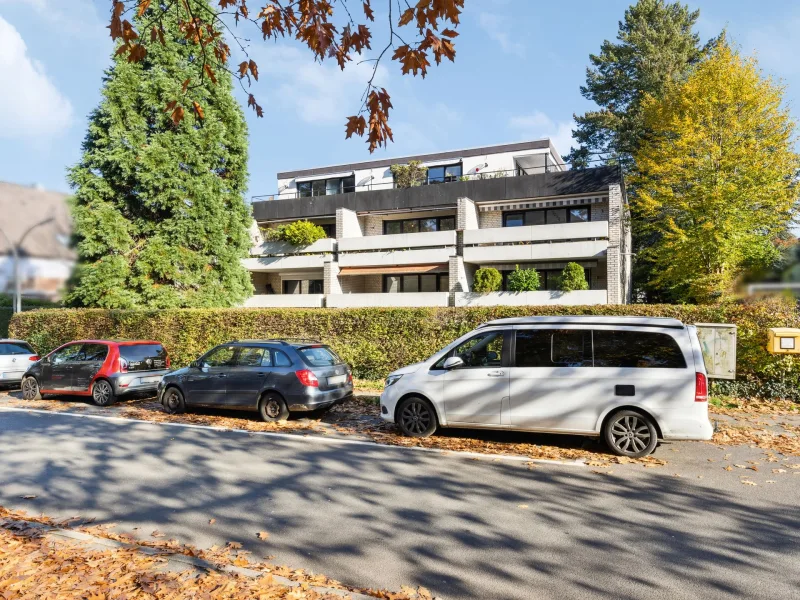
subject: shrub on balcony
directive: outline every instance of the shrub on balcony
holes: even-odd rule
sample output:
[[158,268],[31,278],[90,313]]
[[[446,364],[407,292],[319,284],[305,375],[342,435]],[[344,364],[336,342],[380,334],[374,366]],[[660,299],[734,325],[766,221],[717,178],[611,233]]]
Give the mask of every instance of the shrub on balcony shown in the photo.
[[589,285],[586,279],[584,267],[574,262],[570,262],[565,267],[562,272],[560,279],[559,289],[564,292],[589,289]]
[[266,239],[269,241],[283,241],[296,246],[307,246],[327,237],[325,230],[318,225],[306,220],[300,220],[285,225],[281,225],[277,227],[266,231]]
[[390,170],[394,178],[394,183],[397,188],[408,188],[423,185],[427,178],[427,167],[421,165],[421,161],[413,160],[406,165],[401,165],[397,164],[390,167]]
[[494,268],[481,268],[476,271],[473,280],[473,291],[478,292],[489,292],[500,291],[502,284],[502,277],[499,271]]
[[514,271],[508,275],[508,287],[509,291],[520,292],[537,291],[540,287],[540,277],[538,272],[534,269],[520,269],[518,264]]

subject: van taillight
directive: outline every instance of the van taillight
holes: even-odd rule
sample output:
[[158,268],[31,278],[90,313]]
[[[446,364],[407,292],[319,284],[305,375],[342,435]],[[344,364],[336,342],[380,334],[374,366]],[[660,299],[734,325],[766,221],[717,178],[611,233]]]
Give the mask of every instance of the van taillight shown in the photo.
[[308,370],[299,370],[295,372],[295,373],[302,385],[309,387],[319,387],[319,383],[318,379],[312,371]]
[[697,372],[696,375],[695,400],[697,402],[707,402],[708,398],[708,392],[707,379],[705,374]]
[[129,372],[128,371],[128,363],[126,359],[121,357],[119,359],[119,364],[120,372],[125,373]]
[[34,355],[29,357],[29,361],[36,361],[40,360],[40,357],[38,355]]

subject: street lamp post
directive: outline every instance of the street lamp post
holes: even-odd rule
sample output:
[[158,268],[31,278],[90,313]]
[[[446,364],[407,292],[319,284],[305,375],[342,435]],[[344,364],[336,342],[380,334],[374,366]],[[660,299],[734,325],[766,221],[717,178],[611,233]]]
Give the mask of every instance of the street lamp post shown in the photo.
[[34,224],[27,229],[16,243],[12,243],[6,233],[0,227],[0,233],[5,239],[7,244],[11,249],[13,264],[13,269],[15,285],[15,290],[13,308],[13,312],[21,312],[21,289],[19,252],[26,238],[32,231],[38,227],[52,222],[54,219],[52,216],[39,222]]

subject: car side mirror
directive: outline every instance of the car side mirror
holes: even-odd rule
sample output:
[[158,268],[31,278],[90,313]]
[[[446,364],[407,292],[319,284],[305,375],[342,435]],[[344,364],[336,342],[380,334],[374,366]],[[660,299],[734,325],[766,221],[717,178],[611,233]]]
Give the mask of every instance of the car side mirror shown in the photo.
[[460,357],[456,356],[448,357],[443,364],[443,368],[446,370],[450,370],[458,368],[464,366],[464,361]]
[[209,369],[209,364],[205,362],[200,362],[199,365],[199,367],[202,372],[207,373]]

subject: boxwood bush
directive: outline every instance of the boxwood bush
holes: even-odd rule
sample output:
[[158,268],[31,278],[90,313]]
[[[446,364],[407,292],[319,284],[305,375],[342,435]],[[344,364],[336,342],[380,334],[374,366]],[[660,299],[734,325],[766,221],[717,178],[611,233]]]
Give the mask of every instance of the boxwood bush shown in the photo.
[[481,323],[497,318],[536,315],[620,315],[673,317],[688,323],[717,322],[738,324],[737,381],[713,384],[714,391],[726,394],[800,399],[800,358],[792,356],[775,356],[766,352],[767,328],[777,326],[800,327],[800,317],[793,302],[777,299],[765,301],[696,306],[668,305],[422,308],[291,309],[181,309],[148,311],[85,309],[43,309],[15,315],[10,324],[11,335],[28,340],[42,354],[67,341],[86,338],[153,339],[162,341],[170,353],[174,367],[185,365],[216,344],[235,339],[298,337],[317,339],[329,344],[352,366],[356,377],[378,380],[394,369],[426,358],[453,340]]

